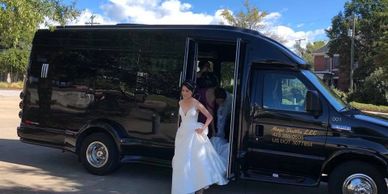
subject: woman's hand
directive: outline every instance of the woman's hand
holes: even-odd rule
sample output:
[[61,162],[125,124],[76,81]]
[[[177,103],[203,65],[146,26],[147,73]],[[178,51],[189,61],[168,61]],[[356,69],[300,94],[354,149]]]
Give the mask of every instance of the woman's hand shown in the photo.
[[203,128],[198,128],[194,130],[199,134],[202,134],[205,129]]
[[201,133],[200,134],[209,126],[213,119],[213,117],[209,112],[200,102],[196,101],[196,107],[200,112],[206,116],[206,120],[205,124],[200,128],[202,129],[196,129],[197,133]]

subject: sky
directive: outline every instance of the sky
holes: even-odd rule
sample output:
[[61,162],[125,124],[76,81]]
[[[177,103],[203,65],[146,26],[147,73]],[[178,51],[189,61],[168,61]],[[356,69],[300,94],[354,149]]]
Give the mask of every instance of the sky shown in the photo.
[[[83,25],[87,22],[90,22],[90,15],[95,15],[94,22],[101,24],[134,23],[153,24],[218,24],[226,21],[219,15],[223,9],[227,9],[234,13],[244,10],[243,4],[244,0],[142,0],[76,0],[76,7],[82,11],[78,19],[70,24]],[[301,39],[302,46],[304,46],[309,42],[328,39],[325,33],[325,29],[329,28],[331,24],[331,19],[341,11],[342,11],[346,0],[250,0],[250,4],[259,8],[260,11],[264,11],[268,13],[263,22],[267,27],[264,31],[273,33],[281,37],[286,40],[285,46],[292,48],[296,41]],[[65,4],[71,2],[71,0],[65,0]]]

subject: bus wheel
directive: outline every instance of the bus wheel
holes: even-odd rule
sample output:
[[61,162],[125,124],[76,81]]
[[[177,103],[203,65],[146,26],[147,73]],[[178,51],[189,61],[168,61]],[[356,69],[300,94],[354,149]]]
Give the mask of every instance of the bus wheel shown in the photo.
[[117,147],[114,142],[112,138],[106,134],[102,133],[95,133],[86,137],[83,142],[80,152],[80,158],[83,165],[90,173],[98,175],[104,175],[112,172],[118,168],[119,164],[119,155]]
[[387,188],[384,178],[375,167],[367,163],[353,161],[344,163],[335,168],[329,176],[328,186],[330,194],[382,194],[386,194]]

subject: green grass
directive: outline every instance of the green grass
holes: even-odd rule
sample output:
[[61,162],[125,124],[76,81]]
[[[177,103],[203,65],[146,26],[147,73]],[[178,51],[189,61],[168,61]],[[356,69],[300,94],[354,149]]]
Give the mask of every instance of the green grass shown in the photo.
[[4,82],[0,82],[0,89],[22,89],[23,87],[23,81],[18,81],[20,82],[14,82],[10,83]]
[[355,102],[350,102],[350,105],[358,109],[366,111],[370,111],[379,112],[388,113],[388,106],[379,105],[367,104]]

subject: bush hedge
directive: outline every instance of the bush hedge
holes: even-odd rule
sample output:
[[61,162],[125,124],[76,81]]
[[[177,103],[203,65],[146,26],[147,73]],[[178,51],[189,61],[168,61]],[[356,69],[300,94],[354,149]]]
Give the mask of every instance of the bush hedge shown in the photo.
[[23,87],[23,83],[24,85],[23,81],[18,81],[20,82],[14,82],[10,83],[4,82],[0,82],[0,89],[22,89]]
[[388,106],[380,105],[367,104],[356,102],[350,102],[350,105],[354,107],[355,108],[362,110],[368,111],[379,112],[388,113]]

